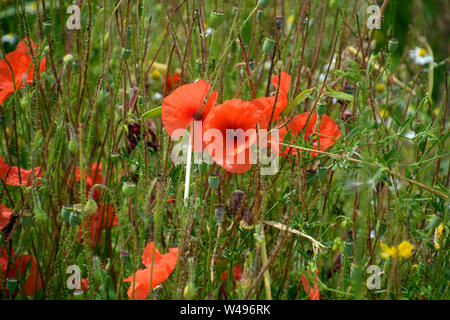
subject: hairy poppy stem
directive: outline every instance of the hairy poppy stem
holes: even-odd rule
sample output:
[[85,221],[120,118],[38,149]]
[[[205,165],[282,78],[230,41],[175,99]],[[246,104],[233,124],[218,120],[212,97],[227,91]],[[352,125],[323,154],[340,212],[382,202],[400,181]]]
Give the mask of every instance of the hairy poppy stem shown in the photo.
[[190,133],[189,141],[187,158],[186,171],[185,185],[184,194],[184,205],[187,206],[187,201],[189,194],[190,180],[190,176],[192,161],[192,136]]

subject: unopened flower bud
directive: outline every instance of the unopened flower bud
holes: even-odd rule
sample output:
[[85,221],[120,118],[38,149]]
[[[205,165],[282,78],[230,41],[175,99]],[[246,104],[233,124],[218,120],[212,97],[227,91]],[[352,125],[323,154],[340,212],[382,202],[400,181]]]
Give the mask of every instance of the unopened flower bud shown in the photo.
[[89,199],[86,204],[85,208],[86,212],[90,215],[94,214],[98,210],[98,206],[94,199]]
[[266,38],[263,44],[263,52],[265,55],[270,53],[273,49],[276,43],[276,41],[274,39],[270,38]]
[[77,152],[78,146],[76,141],[72,139],[72,140],[69,141],[68,148],[71,153],[75,154]]
[[64,56],[63,60],[64,64],[67,64],[75,61],[75,57],[71,54],[68,54]]

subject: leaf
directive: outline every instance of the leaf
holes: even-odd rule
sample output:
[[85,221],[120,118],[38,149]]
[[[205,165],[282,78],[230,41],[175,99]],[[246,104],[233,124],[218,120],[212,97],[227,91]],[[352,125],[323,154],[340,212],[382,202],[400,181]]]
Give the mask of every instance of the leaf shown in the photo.
[[162,108],[160,105],[159,107],[152,109],[146,112],[141,115],[142,118],[154,118],[161,115]]
[[303,91],[292,100],[286,107],[281,114],[283,115],[287,115],[288,114],[292,111],[302,102],[306,99],[311,92],[315,90],[315,88],[310,88]]
[[342,100],[353,101],[353,95],[342,92],[339,92],[334,90],[330,88],[327,89],[330,91],[327,95],[333,98],[335,98],[339,100]]

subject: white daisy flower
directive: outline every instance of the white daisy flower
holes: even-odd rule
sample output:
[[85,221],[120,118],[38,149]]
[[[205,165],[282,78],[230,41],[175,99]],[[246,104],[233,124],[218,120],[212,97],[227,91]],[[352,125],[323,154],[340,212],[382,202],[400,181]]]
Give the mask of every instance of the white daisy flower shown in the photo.
[[416,47],[412,50],[409,50],[409,56],[416,64],[421,65],[429,64],[433,60],[432,56],[430,56],[424,48]]
[[17,38],[16,35],[12,34],[13,33],[9,33],[5,35],[1,38],[2,43],[8,43],[10,45],[14,45],[16,41]]

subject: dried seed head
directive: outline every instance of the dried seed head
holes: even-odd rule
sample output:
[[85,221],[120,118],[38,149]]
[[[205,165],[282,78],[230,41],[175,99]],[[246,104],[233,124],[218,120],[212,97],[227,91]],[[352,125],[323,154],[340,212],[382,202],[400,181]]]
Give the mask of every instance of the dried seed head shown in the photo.
[[231,214],[236,215],[238,212],[242,204],[245,194],[244,192],[240,190],[237,190],[233,192],[230,199],[230,210]]

